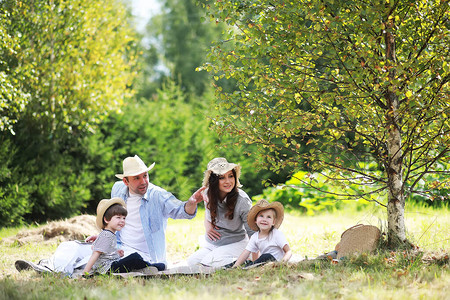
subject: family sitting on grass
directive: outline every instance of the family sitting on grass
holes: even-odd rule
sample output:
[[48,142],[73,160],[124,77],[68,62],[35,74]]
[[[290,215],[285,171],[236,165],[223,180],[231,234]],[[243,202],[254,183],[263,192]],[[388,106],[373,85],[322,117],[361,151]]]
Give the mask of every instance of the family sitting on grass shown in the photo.
[[[92,243],[92,253],[83,267],[83,274],[141,272],[148,275],[167,269],[165,232],[168,218],[177,219],[191,219],[195,217],[198,203],[205,201],[205,235],[200,248],[186,260],[187,267],[207,266],[213,268],[228,268],[243,265],[247,267],[271,261],[288,261],[292,255],[289,245],[284,235],[278,229],[283,220],[284,212],[280,202],[269,203],[265,200],[260,200],[253,208],[251,198],[242,190],[239,180],[241,168],[238,164],[230,163],[224,158],[216,158],[210,161],[204,174],[203,186],[199,189],[186,201],[180,201],[171,193],[149,182],[148,172],[154,167],[155,162],[149,167],[136,155],[123,160],[123,174],[115,174],[121,180],[115,183],[111,192],[111,198],[100,201],[97,208],[97,227],[102,230],[98,236],[92,236],[85,240]],[[16,267],[19,271],[31,267],[39,271],[36,265],[25,261],[16,261]]]

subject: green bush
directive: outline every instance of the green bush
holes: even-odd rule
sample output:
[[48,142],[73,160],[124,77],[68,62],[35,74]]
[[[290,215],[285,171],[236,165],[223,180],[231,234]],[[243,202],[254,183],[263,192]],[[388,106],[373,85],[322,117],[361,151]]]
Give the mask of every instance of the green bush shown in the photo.
[[41,221],[65,218],[82,213],[87,206],[87,202],[91,199],[91,194],[89,187],[94,178],[88,173],[84,172],[84,167],[82,159],[77,157],[72,156],[67,153],[62,154],[56,154],[51,158],[49,157],[40,161],[31,160],[29,163],[34,175],[31,179],[32,192],[30,196],[34,201],[33,214],[30,219]]
[[303,179],[308,172],[300,171],[293,175],[291,179],[287,181],[284,185],[280,185],[275,187],[270,187],[264,190],[262,194],[254,197],[254,200],[265,199],[271,202],[276,201],[281,202],[287,210],[295,210],[308,215],[313,215],[318,212],[334,210],[340,208],[341,204],[337,197],[332,194],[332,186],[326,182],[322,176],[316,175],[315,183],[316,189],[311,187],[306,184],[301,182],[298,178]]
[[[12,163],[16,169],[14,176],[18,179],[13,182],[22,182],[27,188],[27,200],[30,204],[31,210],[22,217],[28,221],[35,221],[39,222],[69,217],[81,213],[91,197],[89,186],[93,179],[85,170],[83,156],[84,158],[83,150],[74,144],[66,145],[69,149],[66,150],[62,147],[47,140],[40,135],[36,135],[36,141],[32,143],[31,150],[25,151],[18,151],[11,157],[15,160]],[[22,145],[20,149],[27,149],[23,146],[26,144],[25,137],[16,137],[16,141],[17,145]]]
[[160,90],[157,97],[153,100],[134,101],[125,106],[122,114],[112,114],[101,126],[99,131],[85,140],[85,146],[88,152],[88,159],[89,171],[96,176],[90,188],[93,193],[93,207],[101,199],[109,196],[113,183],[118,180],[114,175],[122,172],[122,162],[125,157],[137,155],[148,165],[155,162],[155,167],[150,172],[150,181],[172,192],[181,199],[187,200],[195,187],[200,185],[198,179],[205,154],[211,146],[211,140],[208,136],[208,120],[202,115],[201,106],[185,103],[182,92],[173,83],[169,83],[164,90]]
[[27,183],[27,177],[20,176],[16,166],[13,166],[12,159],[17,149],[13,146],[9,140],[3,140],[0,144],[0,151],[3,155],[0,156],[0,227],[15,226],[22,224],[24,220],[24,215],[31,211],[33,204],[29,199],[30,186]]
[[28,134],[18,134],[14,136],[4,132],[0,134],[2,142],[0,149],[5,155],[1,159],[0,192],[2,213],[4,217],[1,226],[13,226],[24,221],[31,222],[39,222],[70,217],[83,211],[91,197],[89,186],[93,180],[92,176],[85,172],[84,150],[79,147],[75,141],[70,142],[61,140],[56,140],[40,131],[35,127],[28,128]]
[[[252,199],[257,200],[264,198],[270,201],[279,201],[289,210],[295,210],[308,215],[313,215],[318,212],[339,209],[348,205],[355,205],[356,210],[364,209],[372,201],[375,203],[380,195],[374,194],[366,194],[364,199],[359,199],[351,197],[343,197],[345,187],[349,193],[354,195],[367,193],[377,187],[352,184],[347,186],[337,185],[331,181],[326,176],[319,174],[310,174],[304,171],[300,171],[293,175],[291,179],[284,184],[266,188],[261,194]],[[435,174],[424,177],[418,184],[417,189],[428,191],[428,198],[421,194],[413,194],[409,196],[408,201],[426,206],[439,207],[449,207],[449,184],[447,178]],[[313,187],[304,182],[310,180]],[[373,165],[368,165],[368,167],[373,167]],[[350,201],[341,201],[343,200],[352,200]],[[443,165],[443,169],[447,169]],[[382,197],[383,201],[386,198]]]
[[442,173],[436,172],[431,174],[427,174],[420,180],[419,180],[415,189],[422,191],[426,191],[426,193],[414,193],[409,196],[408,201],[426,206],[433,207],[445,207],[450,208],[450,180],[449,176],[445,173],[450,169],[450,164],[439,163],[439,169]]

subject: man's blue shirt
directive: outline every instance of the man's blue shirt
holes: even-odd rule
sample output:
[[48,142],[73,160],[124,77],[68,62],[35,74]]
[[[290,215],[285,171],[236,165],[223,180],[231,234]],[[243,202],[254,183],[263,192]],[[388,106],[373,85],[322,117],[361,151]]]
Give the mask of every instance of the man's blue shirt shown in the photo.
[[[141,200],[140,215],[145,238],[149,250],[149,254],[153,262],[159,262],[166,263],[166,243],[165,234],[168,218],[177,219],[191,219],[195,217],[197,210],[192,216],[185,212],[184,206],[185,202],[180,201],[171,193],[151,183],[150,182],[147,191],[143,196]],[[126,203],[129,196],[128,188],[123,181],[119,181],[114,184],[111,193],[111,198],[116,197],[122,198]],[[120,230],[117,233],[118,244],[121,244]]]

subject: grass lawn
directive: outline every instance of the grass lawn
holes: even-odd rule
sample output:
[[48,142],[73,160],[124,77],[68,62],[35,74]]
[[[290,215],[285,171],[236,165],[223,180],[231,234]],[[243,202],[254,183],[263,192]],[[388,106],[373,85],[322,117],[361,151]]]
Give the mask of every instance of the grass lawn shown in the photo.
[[[121,279],[105,276],[77,280],[52,276],[42,276],[33,271],[17,272],[14,267],[14,260],[21,259],[36,261],[48,257],[56,250],[57,244],[32,244],[7,246],[0,243],[0,299],[195,299],[294,299],[428,299],[450,299],[450,273],[448,255],[450,248],[450,211],[446,209],[435,210],[423,208],[407,208],[406,220],[409,239],[423,251],[411,252],[381,252],[375,255],[364,255],[352,258],[343,263],[339,263],[302,261],[298,263],[282,264],[273,264],[249,270],[221,270],[212,275],[159,277],[148,279]],[[376,209],[366,209],[362,211],[347,209],[340,211],[313,216],[302,216],[291,213],[287,214],[280,229],[285,233],[297,260],[315,257],[334,248],[344,230],[358,223],[370,224],[386,228],[384,210]],[[199,234],[203,234],[202,215],[201,210],[194,220],[170,220],[167,231],[168,257],[173,264],[184,259],[197,248]],[[16,234],[18,229],[1,229],[0,234],[2,238]]]

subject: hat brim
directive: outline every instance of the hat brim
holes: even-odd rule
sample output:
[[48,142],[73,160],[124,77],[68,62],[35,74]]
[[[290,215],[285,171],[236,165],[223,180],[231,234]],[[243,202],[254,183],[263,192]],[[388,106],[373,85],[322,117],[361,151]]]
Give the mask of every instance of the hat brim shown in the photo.
[[108,199],[104,199],[99,202],[99,205],[101,201],[106,200],[108,201],[107,205],[102,206],[99,211],[97,211],[96,221],[96,225],[99,230],[103,229],[103,218],[105,213],[108,208],[115,204],[119,204],[125,207],[126,207],[126,205],[125,201],[121,198],[115,197],[116,198]]
[[131,176],[135,176],[149,171],[155,166],[155,161],[151,166],[145,169],[130,173],[126,174],[115,174],[116,177],[120,179]]
[[279,228],[283,221],[284,217],[284,209],[283,205],[279,202],[275,201],[266,206],[262,206],[256,205],[251,208],[248,214],[247,218],[247,222],[250,228],[255,231],[258,231],[259,229],[256,223],[256,218],[259,212],[269,209],[274,209],[276,213],[276,218],[274,226],[275,228]]

